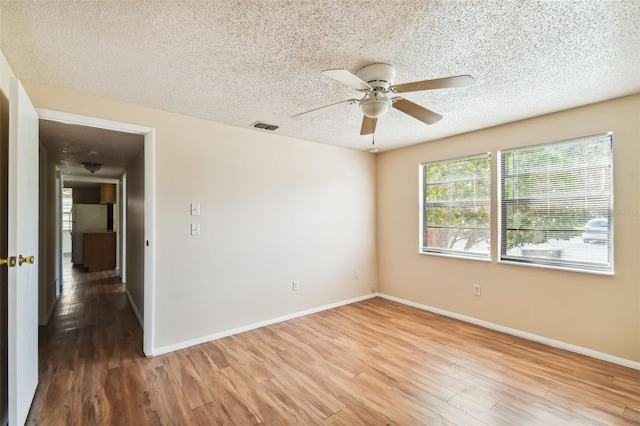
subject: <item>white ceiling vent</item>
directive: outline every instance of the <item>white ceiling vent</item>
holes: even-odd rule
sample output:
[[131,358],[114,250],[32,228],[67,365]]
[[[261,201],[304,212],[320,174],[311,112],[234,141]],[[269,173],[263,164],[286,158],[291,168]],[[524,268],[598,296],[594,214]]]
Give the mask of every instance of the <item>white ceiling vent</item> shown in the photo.
[[264,130],[274,131],[279,128],[279,126],[267,124],[262,122],[256,122],[251,125],[251,127],[252,127]]

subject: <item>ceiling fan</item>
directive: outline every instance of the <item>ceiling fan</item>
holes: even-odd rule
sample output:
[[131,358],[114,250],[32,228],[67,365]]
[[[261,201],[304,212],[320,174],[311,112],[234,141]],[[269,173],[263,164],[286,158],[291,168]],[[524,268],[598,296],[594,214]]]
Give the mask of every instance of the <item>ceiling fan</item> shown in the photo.
[[468,86],[472,85],[476,82],[471,75],[463,75],[394,85],[395,71],[392,65],[381,63],[375,63],[363,67],[354,74],[344,69],[333,69],[321,71],[323,74],[340,82],[362,93],[362,98],[354,98],[317,108],[292,116],[292,118],[318,113],[327,109],[349,105],[357,103],[363,114],[363,118],[360,135],[374,134],[378,118],[384,115],[392,107],[401,111],[429,125],[433,124],[442,119],[441,115],[399,96],[394,96],[400,93]]

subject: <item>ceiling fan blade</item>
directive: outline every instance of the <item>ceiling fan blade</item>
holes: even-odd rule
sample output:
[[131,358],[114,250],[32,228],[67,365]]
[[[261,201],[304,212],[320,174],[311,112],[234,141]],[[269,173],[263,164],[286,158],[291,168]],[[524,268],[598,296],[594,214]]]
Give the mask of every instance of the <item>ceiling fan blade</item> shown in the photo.
[[469,75],[460,75],[451,77],[406,83],[393,86],[390,89],[395,92],[400,93],[428,90],[470,86],[475,83],[475,79]]
[[371,134],[375,132],[377,122],[377,118],[372,118],[365,115],[363,115],[363,119],[361,129],[360,135],[366,135]]
[[297,114],[292,116],[291,118],[298,118],[304,115],[308,116],[312,116],[324,111],[324,110],[333,108],[344,105],[350,105],[358,101],[355,99],[350,99],[348,100],[342,101],[317,108]]
[[373,88],[368,84],[355,75],[348,71],[343,69],[333,69],[331,70],[323,70],[322,73],[327,76],[332,78],[354,89],[360,91],[367,91]]
[[395,108],[425,123],[429,125],[433,124],[443,118],[440,114],[438,114],[419,105],[407,100],[403,98],[396,98],[392,105]]

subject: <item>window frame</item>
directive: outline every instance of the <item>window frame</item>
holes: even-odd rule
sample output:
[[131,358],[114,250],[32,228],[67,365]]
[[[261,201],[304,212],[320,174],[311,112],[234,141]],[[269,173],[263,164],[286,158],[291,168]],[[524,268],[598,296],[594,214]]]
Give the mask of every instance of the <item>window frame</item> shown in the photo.
[[[430,255],[454,258],[475,260],[491,262],[492,258],[492,250],[493,244],[492,240],[493,234],[492,219],[494,192],[494,186],[492,183],[492,172],[493,168],[492,157],[493,153],[490,151],[468,155],[432,161],[423,162],[418,165],[419,173],[418,191],[419,203],[419,221],[418,244],[418,253],[424,255]],[[486,205],[488,212],[488,250],[486,254],[472,253],[456,250],[452,250],[437,248],[429,248],[424,245],[425,222],[426,218],[425,201],[425,170],[426,166],[433,164],[452,162],[457,162],[475,158],[486,158],[489,164],[488,174],[486,182],[489,193]]]
[[[63,193],[61,199],[61,213],[62,231],[72,231],[72,226],[71,224],[72,220],[73,198],[73,188],[64,188]],[[70,191],[68,196],[66,195],[64,190],[68,189]]]
[[[613,132],[608,132],[567,139],[500,150],[497,153],[497,225],[498,229],[497,248],[498,263],[569,271],[602,275],[614,275],[614,216],[614,195]],[[503,222],[506,206],[503,202],[504,192],[504,153],[557,145],[565,143],[578,143],[607,136],[609,140],[609,159],[608,163],[609,169],[609,213],[608,217],[609,227],[608,249],[607,253],[609,262],[608,267],[587,264],[576,262],[572,263],[565,261],[561,262],[543,258],[539,259],[506,255],[506,221]]]

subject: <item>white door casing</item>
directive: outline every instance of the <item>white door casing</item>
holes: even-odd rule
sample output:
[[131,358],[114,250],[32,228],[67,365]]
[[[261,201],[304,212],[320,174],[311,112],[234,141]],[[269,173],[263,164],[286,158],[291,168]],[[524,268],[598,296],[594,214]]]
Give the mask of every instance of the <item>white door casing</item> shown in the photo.
[[[38,255],[38,187],[39,117],[20,82],[11,78],[10,87],[10,104],[8,188],[8,255],[27,258]],[[35,263],[19,262],[8,270],[8,381],[9,425],[24,425],[38,384],[38,260],[36,256]]]
[[[40,119],[51,120],[64,123],[75,124],[144,135],[144,160],[145,164],[144,179],[144,217],[145,239],[144,266],[144,294],[143,333],[143,351],[146,356],[153,356],[155,349],[154,337],[155,301],[155,129],[147,126],[121,122],[71,113],[41,108],[37,109]],[[121,267],[126,268],[126,264],[124,261]]]

